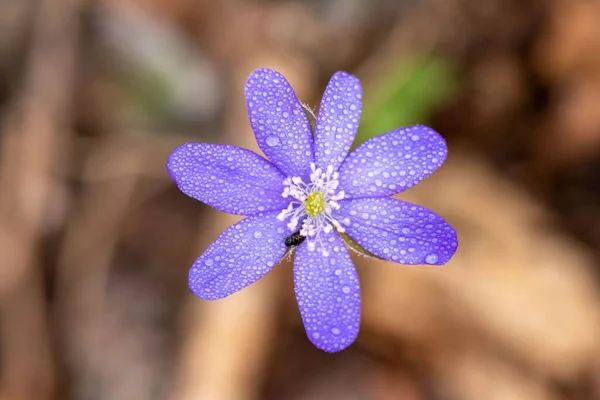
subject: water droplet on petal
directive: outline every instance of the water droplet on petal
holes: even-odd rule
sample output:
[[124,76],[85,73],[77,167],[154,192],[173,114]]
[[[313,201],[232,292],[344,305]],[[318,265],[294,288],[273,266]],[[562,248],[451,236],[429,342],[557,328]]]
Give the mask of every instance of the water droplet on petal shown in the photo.
[[262,236],[262,232],[258,231],[255,231],[253,235],[254,237],[254,238],[258,239]]
[[271,147],[273,147],[279,145],[280,141],[278,137],[273,135],[266,137],[266,144]]
[[342,289],[342,292],[346,294],[348,294],[350,291],[350,287],[346,286],[345,285]]
[[430,253],[432,254],[428,254],[425,258],[425,262],[429,264],[433,264],[437,262],[438,260],[438,255],[434,253]]
[[340,329],[336,328],[332,328],[331,332],[336,335],[339,335],[341,333]]

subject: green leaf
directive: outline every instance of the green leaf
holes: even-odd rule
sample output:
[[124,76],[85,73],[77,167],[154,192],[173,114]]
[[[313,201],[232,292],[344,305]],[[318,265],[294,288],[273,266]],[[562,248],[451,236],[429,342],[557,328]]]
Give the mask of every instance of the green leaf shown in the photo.
[[355,142],[355,146],[375,136],[389,131],[396,128],[426,122],[434,109],[453,95],[457,86],[457,80],[455,72],[448,62],[442,59],[430,57],[424,57],[414,59],[403,64],[395,63],[377,80],[371,89],[369,87],[365,88],[364,104],[360,127]]

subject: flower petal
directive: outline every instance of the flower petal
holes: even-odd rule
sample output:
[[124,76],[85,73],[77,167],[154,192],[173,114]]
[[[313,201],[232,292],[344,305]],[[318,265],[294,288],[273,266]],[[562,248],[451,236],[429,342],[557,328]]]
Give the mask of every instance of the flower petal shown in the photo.
[[174,150],[170,156],[167,164],[167,168],[171,176],[182,192],[211,206],[224,212],[242,215],[253,215],[264,211],[281,210],[285,208],[289,202],[282,197],[284,177],[278,169],[262,157],[251,151],[233,146],[201,143],[187,143]]
[[397,129],[371,139],[364,143],[348,156],[340,168],[340,188],[344,190],[348,198],[385,197],[401,192],[413,186],[431,174],[445,161],[447,154],[447,149],[445,141],[436,131],[424,126],[418,125],[413,127]]
[[457,249],[458,243],[456,232],[453,227],[438,215],[426,208],[393,198],[371,198],[367,199],[347,200],[340,201],[339,218],[349,218],[350,225],[345,227],[348,235],[368,251],[384,259],[404,264],[428,264],[441,265],[448,262]]
[[276,219],[277,213],[269,213],[247,218],[233,225],[223,232],[194,263],[189,272],[189,287],[195,295],[206,300],[214,300],[226,297],[253,283],[262,277],[276,265],[284,255],[287,249],[284,243],[285,238],[290,235],[284,224]]
[[326,258],[317,244],[317,249],[310,251],[306,241],[297,248],[294,265],[294,284],[297,301],[307,335],[310,341],[318,348],[328,352],[335,352],[340,351],[349,346],[356,338],[359,330],[360,320],[360,289],[358,277],[352,261],[342,241],[336,233],[332,232],[323,236],[322,244],[330,253]]
[[325,168],[330,165],[336,170],[343,162],[354,140],[359,124],[362,105],[362,88],[359,80],[354,76],[345,72],[337,72],[331,77],[322,99],[315,127],[315,157],[317,166]]
[[293,89],[282,74],[268,69],[259,69],[251,73],[246,83],[245,92],[250,122],[260,148],[269,159],[285,174],[293,176],[307,177],[310,171],[310,163],[314,161],[312,132],[308,119]]

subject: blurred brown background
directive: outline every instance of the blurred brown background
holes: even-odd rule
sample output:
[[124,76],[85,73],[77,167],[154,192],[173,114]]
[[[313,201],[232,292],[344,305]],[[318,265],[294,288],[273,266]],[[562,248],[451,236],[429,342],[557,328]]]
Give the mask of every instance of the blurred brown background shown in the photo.
[[[592,0],[95,0],[0,0],[0,400],[42,399],[359,400],[600,400],[600,2]],[[289,79],[301,99],[316,107],[330,75],[337,70],[351,71],[363,81],[365,104],[359,141],[408,123],[429,123],[449,141],[449,161],[429,179],[400,197],[430,207],[456,226],[461,244],[455,258],[443,268],[402,266],[356,258],[364,295],[361,333],[355,345],[333,356],[316,350],[305,337],[295,302],[289,261],[281,264],[260,282],[224,300],[209,303],[193,297],[187,288],[187,272],[194,259],[237,217],[221,214],[179,193],[165,171],[165,159],[174,147],[189,140],[228,143],[257,150],[246,115],[243,87],[247,75],[258,66],[279,70]]]

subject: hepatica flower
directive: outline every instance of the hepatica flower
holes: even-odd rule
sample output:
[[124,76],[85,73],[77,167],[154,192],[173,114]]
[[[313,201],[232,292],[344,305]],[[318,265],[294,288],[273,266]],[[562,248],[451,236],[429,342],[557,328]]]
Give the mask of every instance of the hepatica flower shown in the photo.
[[444,264],[452,257],[458,245],[455,230],[439,216],[428,209],[390,197],[415,185],[436,170],[445,160],[447,153],[445,141],[432,129],[422,126],[397,129],[369,140],[348,155],[358,127],[362,104],[362,88],[357,78],[345,72],[334,73],[325,91],[313,130],[303,107],[287,80],[279,72],[260,68],[249,76],[245,89],[249,119],[258,144],[268,160],[249,150],[227,145],[196,143],[187,143],[174,150],[168,161],[167,168],[172,178],[184,193],[222,211],[247,217],[223,232],[194,263],[189,273],[189,285],[195,295],[206,300],[225,298],[265,276],[289,251],[295,250],[293,273],[296,298],[308,337],[316,347],[328,352],[337,352],[349,346],[358,335],[360,319],[360,290],[358,277],[348,251],[349,247],[379,258],[402,264]]

